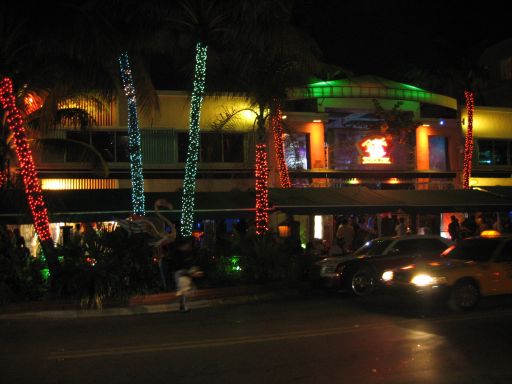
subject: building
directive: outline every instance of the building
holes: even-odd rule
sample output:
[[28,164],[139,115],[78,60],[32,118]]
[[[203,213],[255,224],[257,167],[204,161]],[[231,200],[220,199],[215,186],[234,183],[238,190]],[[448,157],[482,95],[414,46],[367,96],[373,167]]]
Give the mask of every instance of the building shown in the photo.
[[[453,195],[445,205],[440,197],[446,191],[460,188],[464,142],[461,126],[465,127],[465,115],[459,111],[456,100],[412,86],[374,76],[362,76],[348,79],[316,82],[290,91],[283,111],[285,155],[293,183],[300,191],[290,192],[271,190],[271,201],[279,213],[272,215],[271,226],[276,229],[288,213],[296,214],[301,226],[301,239],[303,243],[314,237],[332,238],[335,228],[334,215],[363,212],[373,214],[386,212],[409,216],[412,229],[430,226],[439,229],[441,220],[439,213],[478,209],[479,194],[473,196],[469,205],[459,201],[462,195]],[[129,167],[126,100],[118,100],[102,110],[84,101],[76,102],[94,117],[97,126],[83,133],[71,122],[62,126],[48,138],[69,140],[45,140],[36,158],[43,188],[48,191],[76,191],[73,195],[89,196],[89,200],[81,209],[79,204],[69,202],[73,192],[46,192],[60,210],[51,210],[55,227],[70,227],[69,221],[91,220],[95,216],[104,219],[126,217],[130,212],[128,193],[131,184]],[[254,115],[248,100],[242,96],[206,96],[201,117],[201,147],[197,178],[198,204],[198,228],[202,231],[215,225],[214,219],[223,219],[229,231],[241,216],[251,216],[253,207],[251,194],[254,187],[255,151]],[[169,214],[175,219],[179,218],[180,198],[188,140],[189,95],[185,92],[159,91],[158,97],[160,105],[159,112],[140,118],[144,167],[145,189],[149,196],[146,208],[151,212],[153,202],[160,196],[168,198],[175,207]],[[495,183],[500,171],[504,179],[511,177],[506,168],[511,164],[509,111],[478,107],[475,113],[476,154],[474,183]],[[364,198],[345,205],[340,199],[351,200],[349,195],[331,195],[334,206],[326,210],[321,200],[327,195],[315,192],[317,198],[310,201],[302,195],[314,187],[354,187]],[[270,177],[270,188],[280,188],[272,135],[268,134]],[[8,212],[0,216],[4,222],[30,222],[27,212]],[[240,111],[232,122],[219,131],[217,123],[227,112]],[[436,206],[428,205],[429,195],[413,192],[438,190]],[[402,193],[400,199],[384,192],[371,191],[405,189],[413,193]],[[108,167],[108,175],[98,166],[98,152]],[[505,210],[509,201],[500,201],[491,208]],[[497,115],[505,130],[493,122]],[[298,204],[292,207],[293,193]],[[66,206],[76,207],[71,214]],[[224,203],[219,203],[222,194]]]

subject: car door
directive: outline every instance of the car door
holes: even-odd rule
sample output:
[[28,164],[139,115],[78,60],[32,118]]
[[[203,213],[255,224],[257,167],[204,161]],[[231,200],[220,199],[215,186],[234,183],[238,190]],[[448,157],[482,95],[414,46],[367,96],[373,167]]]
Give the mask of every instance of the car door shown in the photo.
[[512,293],[512,241],[508,240],[504,245],[498,252],[495,258],[493,259],[491,268],[492,272],[492,283],[494,290],[495,294],[503,294]]
[[391,269],[407,263],[412,262],[417,254],[418,247],[417,246],[418,239],[401,239],[395,241],[388,249],[384,255],[378,258],[372,259],[372,267],[379,273],[387,269]]

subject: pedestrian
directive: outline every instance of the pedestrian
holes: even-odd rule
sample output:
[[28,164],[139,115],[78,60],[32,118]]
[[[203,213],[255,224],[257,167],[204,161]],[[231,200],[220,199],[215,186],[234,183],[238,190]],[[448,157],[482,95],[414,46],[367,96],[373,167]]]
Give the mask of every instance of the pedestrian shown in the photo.
[[346,218],[343,218],[340,225],[337,230],[336,236],[338,243],[346,254],[352,251],[353,243],[355,237],[355,233],[354,229],[350,223]]
[[398,223],[395,228],[396,235],[398,236],[402,236],[407,234],[407,226],[405,223],[405,219],[402,217],[400,217],[398,221]]
[[193,288],[192,278],[199,277],[203,274],[197,267],[193,266],[194,256],[194,238],[190,237],[182,240],[176,247],[176,251],[174,255],[174,262],[176,270],[174,274],[175,282],[177,293],[176,293],[179,298],[179,311],[185,313],[190,311],[187,305],[187,296]]
[[454,216],[452,214],[450,223],[448,226],[448,232],[450,236],[452,241],[458,241],[461,237],[461,231],[458,219]]

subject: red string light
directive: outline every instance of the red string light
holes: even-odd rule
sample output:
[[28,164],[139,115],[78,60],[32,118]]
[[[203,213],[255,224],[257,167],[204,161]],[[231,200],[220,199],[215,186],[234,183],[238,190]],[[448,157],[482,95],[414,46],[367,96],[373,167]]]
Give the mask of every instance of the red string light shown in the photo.
[[41,242],[51,240],[48,215],[45,203],[43,199],[40,182],[36,171],[32,153],[29,146],[22,116],[16,106],[12,81],[10,78],[4,78],[0,83],[0,102],[6,114],[6,121],[10,131],[13,133],[15,148],[25,188],[25,192],[32,215],[35,228]]
[[266,145],[264,144],[256,144],[256,169],[255,173],[256,181],[256,234],[261,235],[268,231],[268,210],[269,206],[268,197],[268,179],[269,173],[267,156]]
[[283,133],[282,120],[282,114],[280,106],[278,102],[276,102],[275,108],[271,117],[271,122],[273,133],[274,139],[275,149],[279,172],[280,184],[282,188],[291,188],[291,183],[287,166],[284,155]]
[[469,182],[471,174],[472,162],[473,148],[474,144],[473,135],[473,123],[474,101],[474,96],[473,92],[469,91],[465,91],[466,106],[467,112],[468,123],[465,141],[465,148],[463,166],[463,189],[469,189]]

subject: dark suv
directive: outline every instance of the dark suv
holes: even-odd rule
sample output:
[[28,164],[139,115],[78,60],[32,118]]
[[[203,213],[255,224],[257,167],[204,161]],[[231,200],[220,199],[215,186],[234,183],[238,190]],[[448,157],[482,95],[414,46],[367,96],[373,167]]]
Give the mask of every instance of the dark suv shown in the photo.
[[309,277],[314,281],[319,282],[325,287],[346,289],[359,296],[364,296],[373,293],[383,271],[411,262],[418,258],[427,258],[441,254],[451,243],[447,240],[439,236],[425,235],[408,235],[396,237],[383,237],[371,240],[352,254],[346,256],[326,258],[314,264]]

